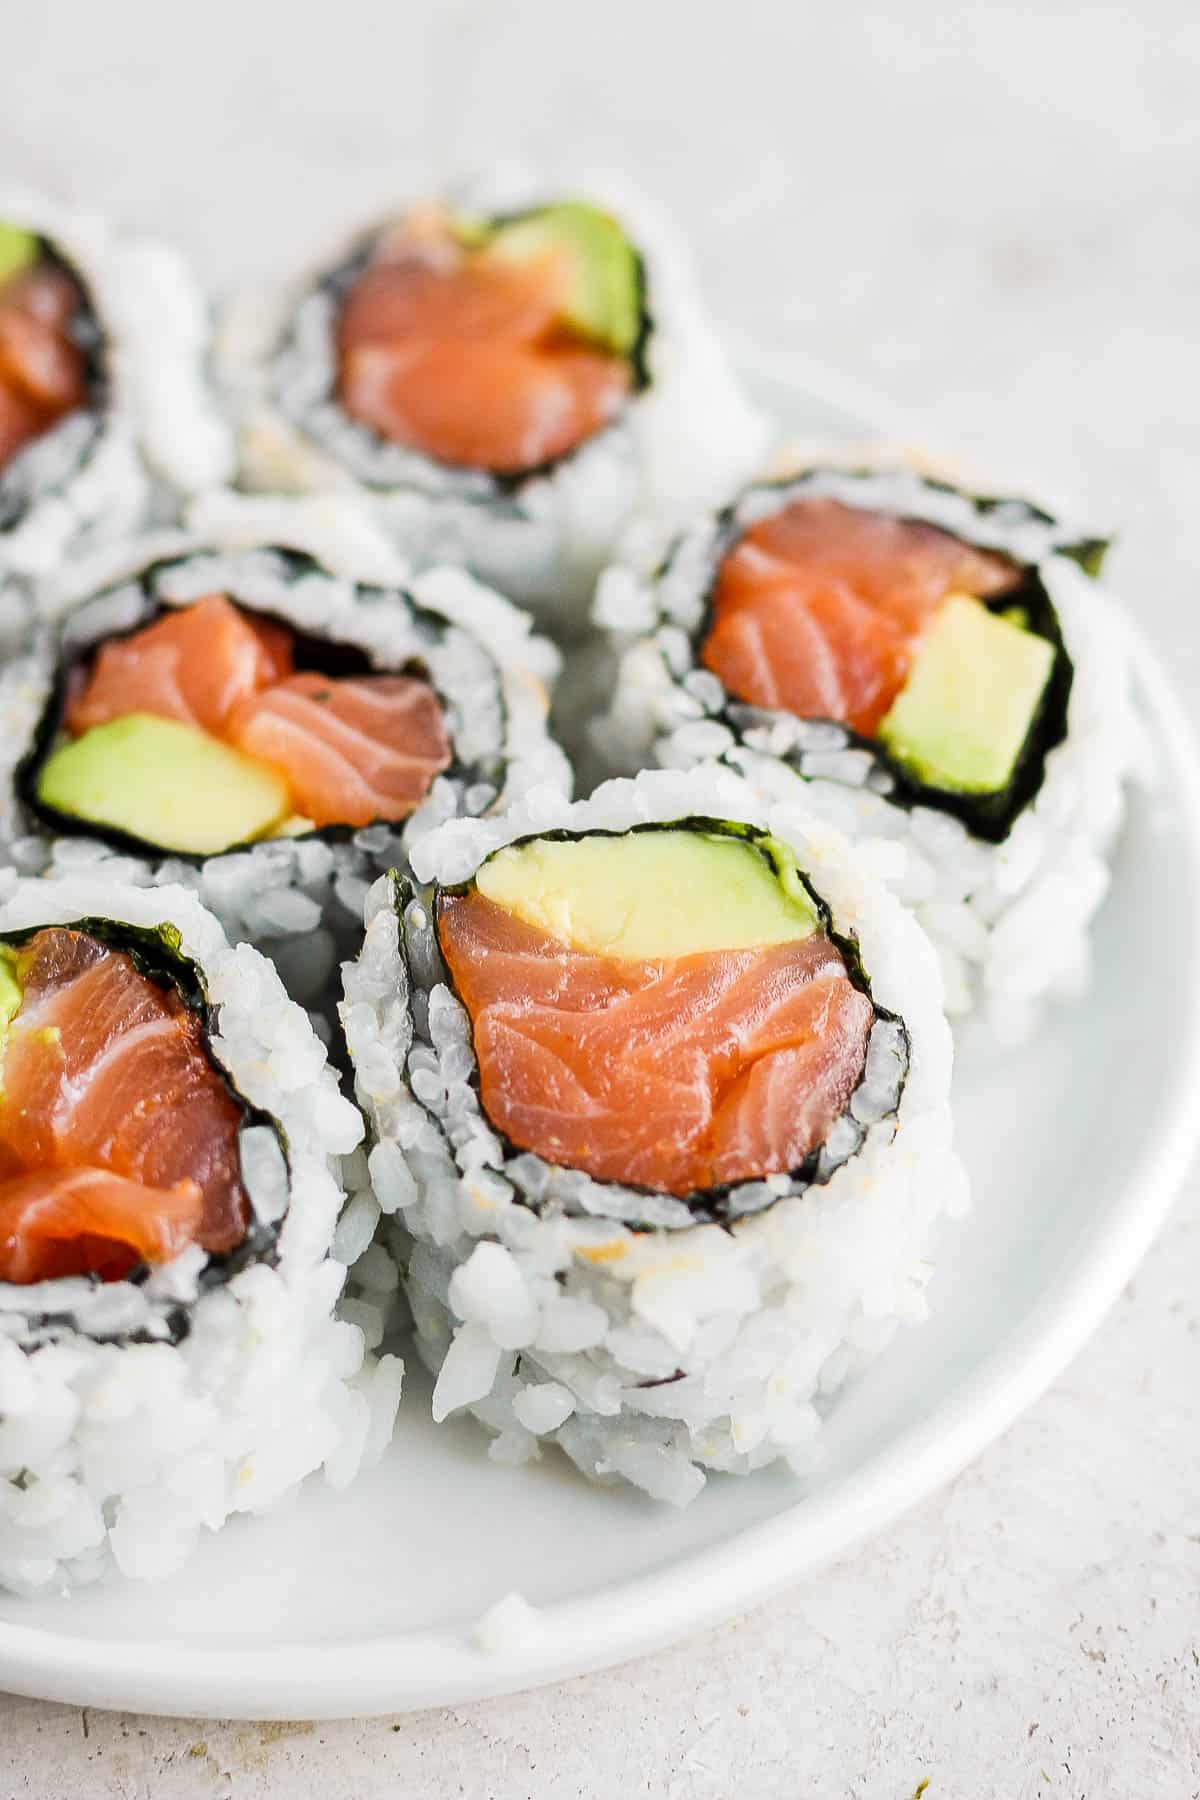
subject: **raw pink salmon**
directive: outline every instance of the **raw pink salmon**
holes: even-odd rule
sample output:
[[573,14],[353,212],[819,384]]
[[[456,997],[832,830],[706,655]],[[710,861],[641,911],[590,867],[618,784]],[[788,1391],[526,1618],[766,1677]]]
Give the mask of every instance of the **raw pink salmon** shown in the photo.
[[0,1279],[32,1281],[65,1271],[65,1261],[103,1275],[123,1261],[161,1260],[196,1242],[211,1253],[231,1250],[245,1235],[250,1212],[241,1180],[238,1139],[242,1111],[205,1052],[200,1021],[170,988],[161,987],[138,970],[129,955],[71,927],[47,927],[16,954],[15,967],[22,1003],[6,1030],[0,1076]]
[[1021,575],[1006,557],[966,544],[931,524],[858,509],[826,497],[796,500],[751,527],[722,562],[714,594],[712,623],[702,649],[702,659],[731,693],[757,706],[786,710],[802,718],[836,720],[867,736],[874,734],[903,686],[921,630],[952,592],[984,599],[1015,587]]
[[83,353],[69,335],[69,325],[81,302],[77,286],[64,271],[44,262],[11,277],[0,286],[0,471],[19,450],[51,428],[59,419],[83,404],[86,398],[86,372]]
[[474,259],[448,239],[412,245],[367,268],[349,293],[338,325],[339,399],[348,413],[390,441],[408,446],[444,463],[513,476],[556,460],[604,427],[618,413],[633,383],[627,359],[585,344],[562,325],[564,269],[553,253],[521,267]]
[[287,774],[296,811],[319,826],[337,824],[364,826],[375,820],[397,821],[410,815],[424,798],[434,777],[450,764],[450,746],[436,697],[427,683],[415,677],[381,675],[333,679],[302,672],[238,704],[228,724],[229,741]]
[[293,672],[293,634],[283,625],[243,611],[216,594],[165,616],[135,633],[103,645],[89,669],[78,671],[69,694],[64,723],[72,736],[134,713],[149,713],[194,725],[274,767],[289,785],[293,813],[319,825],[363,826],[377,820],[396,822],[409,816],[422,801],[435,777],[449,766],[453,754],[437,697],[429,683],[415,675],[326,676],[312,672]]
[[516,1145],[602,1178],[680,1195],[798,1167],[822,1141],[861,1078],[873,1013],[870,1001],[852,982],[837,947],[822,933],[784,944],[644,961],[588,954],[568,947],[475,891],[442,897],[437,920],[441,944],[456,990],[471,1014],[483,1105],[492,1123]]

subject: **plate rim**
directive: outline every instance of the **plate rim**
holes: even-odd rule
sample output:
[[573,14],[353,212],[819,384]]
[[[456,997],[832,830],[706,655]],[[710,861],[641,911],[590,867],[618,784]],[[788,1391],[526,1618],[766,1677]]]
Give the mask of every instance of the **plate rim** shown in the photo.
[[[869,1538],[955,1477],[1047,1389],[1098,1326],[1161,1228],[1200,1141],[1200,952],[1193,948],[1187,971],[1195,1026],[1175,1066],[1171,1091],[1128,1179],[1076,1266],[936,1409],[857,1467],[854,1483],[805,1497],[803,1529],[795,1529],[800,1503],[602,1592],[537,1608],[527,1629],[497,1650],[483,1650],[461,1629],[430,1628],[330,1643],[239,1647],[166,1645],[144,1637],[119,1643],[0,1620],[0,1687],[21,1697],[179,1717],[311,1720],[387,1715],[505,1695],[592,1672],[657,1650],[747,1611]],[[1200,889],[1200,761],[1187,715],[1161,660],[1130,614],[1121,612],[1135,679],[1164,751],[1160,776],[1181,825],[1193,886]],[[765,351],[736,345],[737,363],[859,416],[867,429],[895,431],[899,415],[802,353]]]

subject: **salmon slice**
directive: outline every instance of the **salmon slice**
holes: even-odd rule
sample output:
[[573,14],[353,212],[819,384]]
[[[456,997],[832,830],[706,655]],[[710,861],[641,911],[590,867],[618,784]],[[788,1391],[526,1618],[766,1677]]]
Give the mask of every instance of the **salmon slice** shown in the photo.
[[559,345],[540,346],[502,340],[414,335],[395,345],[368,344],[346,353],[338,395],[346,411],[390,441],[419,450],[441,462],[514,476],[555,460],[601,429],[617,415],[632,383],[625,361],[598,351]]
[[199,1185],[187,1179],[170,1189],[153,1189],[98,1168],[47,1168],[0,1180],[0,1281],[25,1284],[88,1273],[109,1281],[125,1277],[141,1262],[160,1263],[172,1259],[194,1241],[204,1204]]
[[82,398],[82,356],[78,349],[54,327],[21,310],[0,304],[0,371],[8,387],[41,409],[51,419],[71,410]]
[[82,352],[68,334],[69,325],[81,302],[79,291],[66,272],[44,264],[15,276],[0,287],[0,468],[24,445],[41,435],[66,414],[84,404],[86,397],[86,363]]
[[0,472],[7,461],[28,443],[40,436],[46,427],[44,410],[22,392],[8,386],[0,376]]
[[68,698],[65,722],[73,736],[138,711],[180,721],[220,736],[232,711],[240,701],[292,672],[291,635],[284,626],[244,614],[221,595],[213,595],[171,613],[127,637],[103,644],[89,673]]
[[408,257],[369,266],[350,289],[336,330],[339,349],[344,355],[366,344],[394,344],[407,337],[435,332],[448,338],[505,339],[515,343],[531,343],[553,331],[561,315],[565,285],[560,264],[551,257],[522,266],[465,264],[451,267],[433,265],[427,258]]
[[514,1144],[597,1177],[681,1195],[798,1167],[823,1140],[861,1078],[873,1013],[868,997],[853,985],[837,948],[822,934],[766,947],[645,961],[589,955],[566,946],[474,891],[442,897],[437,915],[440,941],[454,984],[472,1019],[482,1101],[489,1118]]
[[150,713],[198,727],[278,770],[288,783],[293,810],[318,825],[362,826],[376,820],[397,821],[409,816],[425,796],[435,776],[449,766],[453,754],[438,700],[428,682],[413,676],[326,677],[315,673],[293,674],[293,633],[285,626],[243,612],[222,595],[212,595],[100,648],[89,671],[77,673],[69,690],[64,723],[72,736],[136,713]]
[[[140,1188],[153,1206],[162,1192],[176,1196],[176,1209],[144,1225],[145,1232],[176,1230],[185,1189],[196,1193],[185,1240],[214,1253],[227,1251],[243,1240],[250,1212],[241,1180],[238,1135],[242,1111],[205,1053],[200,1022],[173,990],[163,988],[138,971],[130,957],[75,929],[54,927],[39,932],[17,955],[22,1004],[7,1031],[0,1092],[0,1132],[7,1165],[38,1175],[62,1169],[98,1169]],[[80,1233],[100,1239],[94,1220],[106,1189],[94,1188],[80,1217]],[[66,1236],[60,1211],[52,1210],[55,1240]],[[130,1199],[124,1192],[113,1201],[119,1211]],[[41,1211],[29,1213],[35,1233]]]
[[44,260],[16,274],[0,287],[0,305],[7,305],[59,331],[66,332],[82,304],[82,297],[77,283],[65,269],[48,260]]
[[554,254],[519,266],[464,257],[448,268],[444,241],[435,256],[421,252],[399,256],[366,269],[347,296],[338,326],[338,399],[347,412],[381,436],[449,464],[514,476],[556,460],[604,427],[619,412],[633,381],[625,358],[582,345],[561,327],[566,270]]
[[732,694],[755,705],[786,710],[801,717],[834,719],[869,737],[875,733],[905,682],[921,632],[944,600],[954,592],[986,599],[1015,589],[1022,575],[1007,557],[976,548],[927,523],[862,510],[825,497],[796,500],[750,528],[722,562],[713,595],[712,624],[702,647],[702,660]]
[[296,810],[317,825],[363,826],[376,820],[397,821],[409,816],[424,798],[435,776],[451,764],[451,747],[436,695],[427,682],[412,676],[395,675],[331,678],[303,672],[243,701],[234,710],[228,724],[228,738],[247,753],[275,766],[287,776]]

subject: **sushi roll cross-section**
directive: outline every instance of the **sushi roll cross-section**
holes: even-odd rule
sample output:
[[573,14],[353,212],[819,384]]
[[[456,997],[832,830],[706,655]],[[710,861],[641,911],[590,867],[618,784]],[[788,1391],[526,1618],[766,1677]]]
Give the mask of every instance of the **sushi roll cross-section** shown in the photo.
[[[410,583],[387,545],[370,581],[362,577],[362,548],[335,500],[317,503],[321,557],[259,534],[258,502],[222,501],[217,506],[231,534],[136,540],[113,563],[103,554],[68,586],[54,622],[37,630],[23,655],[0,672],[0,711],[6,719],[0,829],[10,859],[26,873],[56,873],[99,858],[122,880],[184,882],[217,912],[230,936],[267,946],[295,998],[320,1009],[337,960],[354,950],[365,889],[382,868],[405,866],[411,842],[448,816],[484,813],[539,782],[565,788],[570,772],[546,731],[547,689],[558,659],[516,610],[457,570],[428,571]],[[267,503],[271,528],[306,543],[312,502]]]
[[1045,996],[1077,986],[1087,972],[1086,930],[1107,881],[1106,857],[1138,746],[1119,626],[1095,575],[1104,548],[1023,502],[975,498],[904,471],[816,471],[749,489],[729,511],[696,522],[651,575],[616,565],[604,576],[596,611],[618,642],[622,671],[598,737],[613,761],[646,756],[675,767],[720,758],[778,798],[804,783],[804,800],[857,840],[890,844],[896,891],[918,909],[942,956],[949,1008],[984,1018],[995,1035],[1016,1039],[1029,1033]]
[[1036,736],[1055,741],[1063,736],[1063,694],[1050,691],[1067,685],[1052,614],[1034,579],[1001,553],[976,548],[929,523],[853,507],[835,498],[800,495],[748,528],[721,559],[711,597],[711,616],[701,642],[701,660],[733,698],[807,719],[833,721],[881,747],[914,790],[926,790],[969,819],[980,835],[1001,837],[1031,778]]
[[409,674],[329,674],[316,667],[298,668],[296,634],[281,622],[251,613],[217,593],[105,643],[64,675],[62,709],[53,747],[32,779],[38,805],[68,821],[102,826],[155,849],[197,854],[219,853],[247,841],[335,826],[355,827],[403,821],[423,802],[435,777],[449,767],[452,754],[437,696],[427,679]]
[[556,1441],[588,1476],[627,1480],[677,1504],[694,1497],[710,1468],[744,1472],[782,1456],[806,1467],[819,1433],[818,1403],[885,1342],[899,1319],[920,1317],[932,1222],[963,1196],[948,1115],[949,1044],[932,950],[904,910],[865,875],[838,836],[797,813],[764,813],[745,784],[723,771],[613,781],[576,806],[515,811],[484,825],[450,824],[421,843],[414,884],[387,877],[369,896],[364,951],[344,972],[343,1023],[372,1140],[368,1163],[385,1220],[383,1237],[405,1275],[420,1353],[436,1373],[435,1418],[468,1407],[493,1434],[492,1457],[522,1463]]
[[569,202],[505,219],[469,222],[431,207],[412,214],[374,243],[362,267],[349,273],[337,321],[338,395],[347,413],[392,443],[406,445],[441,462],[509,477],[525,475],[574,450],[613,419],[638,381],[636,353],[643,329],[640,259],[614,218],[587,203]]
[[764,423],[744,399],[695,294],[686,259],[642,202],[602,181],[539,180],[500,173],[410,206],[353,241],[315,274],[272,296],[248,295],[230,309],[219,337],[218,363],[239,423],[243,485],[268,491],[355,489],[414,562],[459,561],[539,616],[551,632],[579,636],[598,569],[627,534],[659,536],[664,519],[680,520],[698,505],[717,503],[753,470],[765,441]]
[[201,1018],[182,998],[177,985],[145,974],[146,948],[122,949],[85,928],[55,926],[0,946],[0,1282],[33,1283],[68,1275],[94,1275],[105,1280],[127,1277],[138,1264],[162,1264],[195,1245],[211,1254],[232,1252],[244,1240],[251,1208],[241,1180],[237,1137],[245,1112],[207,1055]]
[[595,1177],[685,1197],[799,1169],[820,1149],[862,1077],[874,1009],[826,932],[785,846],[710,824],[689,828],[645,828],[620,836],[592,834],[573,839],[536,839],[499,851],[482,866],[468,890],[438,898],[438,941],[454,987],[472,1021],[483,1109],[492,1124],[518,1146]]
[[401,1365],[373,1354],[383,1319],[360,1280],[353,1322],[334,1313],[356,1245],[340,1233],[342,1158],[352,1157],[363,1129],[303,1011],[287,999],[274,968],[250,946],[231,947],[214,917],[180,887],[128,888],[94,867],[62,880],[20,880],[8,872],[0,885],[0,1586],[23,1592],[59,1592],[117,1567],[130,1576],[158,1577],[181,1565],[203,1530],[217,1530],[233,1512],[263,1512],[317,1468],[339,1486],[385,1447],[398,1400]]

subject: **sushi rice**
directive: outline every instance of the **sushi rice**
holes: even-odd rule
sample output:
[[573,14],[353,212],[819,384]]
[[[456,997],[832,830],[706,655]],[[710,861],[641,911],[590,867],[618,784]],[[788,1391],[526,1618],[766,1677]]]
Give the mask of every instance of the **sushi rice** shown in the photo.
[[[458,568],[431,569],[409,581],[405,565],[351,499],[252,500],[215,493],[196,504],[191,533],[152,536],[73,570],[43,600],[53,624],[38,629],[25,653],[0,671],[0,715],[5,727],[0,759],[0,852],[23,872],[57,876],[87,868],[101,878],[147,885],[174,881],[192,888],[221,921],[230,938],[258,944],[272,955],[293,998],[320,1008],[340,960],[357,942],[364,894],[380,870],[405,861],[418,838],[448,817],[488,812],[540,784],[568,788],[570,767],[546,732],[547,687],[558,667],[557,651],[531,632],[525,616]],[[60,835],[29,811],[17,792],[17,770],[33,744],[62,657],[136,625],[157,607],[184,607],[216,591],[330,643],[358,647],[375,669],[400,670],[415,660],[427,669],[442,702],[456,761],[404,823],[273,838],[203,859],[133,853],[87,831]]]
[[0,934],[100,918],[154,931],[167,923],[179,932],[179,950],[198,970],[211,1009],[210,1054],[253,1113],[239,1134],[242,1179],[254,1213],[247,1245],[221,1266],[196,1245],[137,1281],[62,1278],[26,1286],[0,1283],[0,1585],[23,1593],[61,1590],[97,1577],[114,1565],[131,1577],[158,1577],[180,1566],[203,1529],[216,1530],[235,1512],[263,1512],[317,1468],[338,1488],[381,1454],[391,1434],[403,1374],[400,1360],[366,1353],[382,1331],[360,1269],[355,1322],[334,1316],[348,1255],[362,1253],[340,1225],[339,1159],[353,1153],[363,1130],[302,1010],[289,1001],[271,964],[247,944],[231,948],[216,919],[177,885],[146,890],[115,883],[102,868],[47,882],[0,874]]
[[[1132,700],[1123,626],[1111,598],[1075,558],[1099,547],[1021,501],[982,501],[901,468],[852,472],[825,468],[749,489],[730,515],[709,515],[692,524],[657,570],[615,564],[604,575],[596,597],[596,619],[608,631],[621,659],[613,698],[595,730],[601,754],[611,768],[653,762],[680,769],[714,758],[744,775],[765,799],[801,801],[860,845],[899,898],[912,908],[938,948],[948,1012],[982,1038],[1013,1045],[1030,1037],[1047,1000],[1081,992],[1090,971],[1088,928],[1108,888],[1110,852],[1123,815],[1125,783],[1144,765],[1144,743]],[[883,757],[839,724],[749,706],[733,700],[697,652],[716,564],[731,536],[798,496],[822,495],[901,518],[923,520],[1037,571],[1054,610],[1072,672],[1065,738],[1045,754],[1042,783],[1000,842],[985,841],[935,804],[904,804]]]
[[420,563],[458,561],[537,614],[549,630],[570,636],[584,630],[595,577],[620,540],[655,538],[700,506],[718,503],[755,468],[767,441],[765,424],[742,394],[697,294],[685,254],[645,199],[609,180],[508,170],[463,183],[445,197],[455,213],[468,218],[513,214],[574,194],[612,210],[643,260],[646,386],[628,401],[615,421],[543,471],[515,480],[448,465],[384,440],[346,415],[334,397],[336,300],[329,278],[356,258],[384,227],[355,239],[304,278],[270,295],[249,294],[231,308],[218,334],[217,364],[239,426],[242,484],[267,491],[352,489],[370,498],[378,519],[408,556]]
[[234,458],[233,437],[206,379],[210,324],[206,303],[178,253],[160,244],[120,237],[103,219],[26,190],[0,186],[0,220],[43,239],[79,281],[96,341],[99,381],[94,403],[73,411],[15,455],[0,477],[0,647],[10,646],[27,616],[41,580],[68,558],[115,540],[170,512],[179,496],[198,493],[229,478]]
[[[404,1273],[420,1356],[436,1374],[434,1418],[467,1409],[493,1433],[492,1459],[521,1464],[555,1443],[591,1478],[628,1481],[656,1498],[684,1505],[704,1486],[706,1469],[746,1472],[781,1457],[804,1471],[818,1458],[821,1418],[830,1394],[883,1349],[899,1323],[923,1317],[933,1223],[965,1205],[965,1179],[952,1146],[948,1096],[952,1052],[935,957],[919,926],[872,877],[837,833],[804,809],[766,803],[731,772],[714,767],[610,781],[576,805],[538,789],[496,820],[451,822],[413,848],[413,871],[421,883],[461,884],[500,846],[550,831],[621,833],[638,824],[704,818],[749,822],[784,840],[830,910],[836,931],[857,941],[876,1006],[900,1016],[910,1057],[898,1102],[869,1055],[861,1093],[827,1138],[823,1174],[802,1189],[786,1174],[735,1186],[723,1221],[697,1215],[688,1201],[593,1179],[502,1143],[481,1110],[469,1018],[449,986],[432,925],[431,890],[383,877],[368,895],[364,949],[345,969],[342,1018],[369,1133],[369,1174],[383,1218],[381,1238]],[[834,1134],[849,1126],[849,1143],[834,1155]]]

